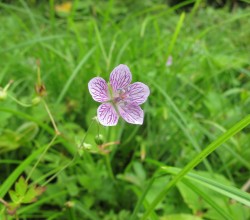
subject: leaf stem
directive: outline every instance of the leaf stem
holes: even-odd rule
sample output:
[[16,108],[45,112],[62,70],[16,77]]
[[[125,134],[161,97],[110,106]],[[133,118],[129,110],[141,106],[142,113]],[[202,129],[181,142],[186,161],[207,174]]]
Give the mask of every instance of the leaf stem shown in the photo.
[[36,162],[34,166],[32,168],[26,179],[26,183],[28,183],[28,181],[30,178],[32,174],[37,166],[48,150],[52,145],[57,137],[58,136],[57,133],[49,143],[46,148],[45,148],[43,152],[39,158]]
[[45,186],[57,176],[59,175],[57,174],[59,174],[65,169],[69,166],[75,161],[77,157],[75,156],[77,156],[77,152],[76,152],[72,160],[69,162],[64,166],[56,173],[51,177],[44,183],[43,182],[42,186]]
[[115,178],[112,167],[110,161],[110,159],[109,154],[106,154],[105,157],[105,162],[107,167],[108,173],[111,179],[115,182]]
[[84,143],[85,139],[86,140],[87,135],[95,120],[96,119],[92,119],[92,121],[85,134],[81,142],[80,148],[81,147],[85,144]]
[[[44,186],[46,185],[51,181],[59,174],[65,169],[69,166],[76,160],[77,156],[77,151],[74,155],[73,159],[65,165],[56,173],[51,177],[44,183],[41,185]],[[84,142],[90,129],[92,126],[95,120],[96,119],[93,119],[84,136],[80,146],[81,148],[84,144]]]
[[57,136],[61,134],[57,127],[57,126],[54,119],[48,106],[45,100],[43,98],[42,101],[47,112],[49,116],[55,131],[56,135]]
[[32,107],[33,105],[34,104],[29,104],[23,103],[18,100],[13,96],[8,93],[8,96],[14,101],[18,104],[22,106],[23,107]]

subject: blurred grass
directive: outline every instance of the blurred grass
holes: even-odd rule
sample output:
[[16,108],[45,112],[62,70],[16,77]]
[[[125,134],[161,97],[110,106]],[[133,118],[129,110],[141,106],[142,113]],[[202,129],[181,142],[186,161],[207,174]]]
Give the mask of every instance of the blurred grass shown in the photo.
[[[111,1],[94,3],[90,1],[72,1],[72,12],[63,13],[53,10],[58,2],[52,0],[35,5],[22,1],[12,4],[0,3],[0,58],[0,86],[4,87],[10,79],[15,80],[9,92],[23,102],[30,103],[35,96],[34,86],[36,82],[36,60],[40,59],[42,76],[48,92],[47,100],[54,116],[63,135],[55,146],[48,153],[32,177],[32,181],[42,177],[46,180],[46,173],[63,166],[72,159],[77,147],[76,140],[83,136],[96,112],[97,104],[91,98],[87,89],[87,83],[93,76],[100,76],[108,80],[109,74],[116,65],[123,63],[129,66],[133,75],[133,81],[140,81],[150,86],[151,92],[148,102],[143,106],[145,113],[145,123],[141,128],[120,122],[116,128],[100,128],[107,142],[120,140],[121,144],[113,148],[110,157],[114,174],[122,177],[113,182],[109,179],[105,159],[99,155],[94,155],[84,152],[83,158],[59,174],[57,178],[48,186],[47,195],[56,194],[54,200],[34,204],[27,211],[20,209],[20,215],[27,218],[49,217],[52,213],[57,215],[67,201],[75,201],[75,208],[64,207],[65,219],[77,219],[80,214],[85,215],[84,219],[128,219],[147,182],[154,175],[156,168],[150,163],[139,160],[142,154],[154,161],[177,167],[183,167],[213,140],[249,113],[250,99],[250,63],[250,31],[249,8],[238,8],[230,13],[225,9],[215,9],[204,6],[204,1],[186,1],[172,7],[156,1],[133,2]],[[31,141],[19,144],[17,149],[0,155],[1,167],[0,184],[16,169],[15,160],[22,160],[50,141],[53,134],[47,114],[40,105],[30,108],[22,108],[9,99],[1,102],[0,111],[1,133],[0,147],[16,145],[15,140],[8,140],[5,130],[16,131],[19,126],[29,121],[37,123],[39,127],[38,135]],[[219,174],[230,180],[232,184],[239,188],[249,179],[249,128],[246,128],[208,157],[197,169]],[[150,218],[178,213],[193,213],[187,202],[182,201],[180,193],[174,191],[168,195],[170,209],[164,207],[167,203],[163,201],[157,208],[157,214],[153,213]],[[178,14],[176,10],[196,2],[190,13]],[[94,145],[94,139],[98,129],[94,126],[88,135],[87,142]],[[173,58],[172,66],[165,66],[169,55]],[[146,210],[151,198],[144,201]],[[42,205],[46,205],[50,208],[46,212]],[[32,167],[26,167],[26,176]],[[61,190],[68,193],[57,194]],[[89,208],[94,213],[86,212]],[[181,203],[181,209],[176,207]],[[50,217],[55,220],[60,217]],[[207,214],[201,209],[202,214]]]

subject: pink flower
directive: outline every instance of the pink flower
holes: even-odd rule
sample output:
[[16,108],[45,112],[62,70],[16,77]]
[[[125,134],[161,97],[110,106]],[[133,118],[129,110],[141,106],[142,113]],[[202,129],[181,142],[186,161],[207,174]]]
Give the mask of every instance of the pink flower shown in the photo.
[[167,66],[171,66],[173,62],[173,57],[170,55],[167,60],[166,65]]
[[88,84],[88,88],[91,95],[94,100],[102,103],[97,110],[97,116],[100,123],[105,126],[115,126],[118,122],[119,116],[123,118],[127,122],[133,124],[143,124],[144,113],[139,105],[143,104],[147,99],[150,93],[148,86],[140,82],[136,82],[131,85],[132,76],[128,66],[121,64],[111,72],[110,77],[110,82],[108,85],[102,77],[96,77],[90,80]]

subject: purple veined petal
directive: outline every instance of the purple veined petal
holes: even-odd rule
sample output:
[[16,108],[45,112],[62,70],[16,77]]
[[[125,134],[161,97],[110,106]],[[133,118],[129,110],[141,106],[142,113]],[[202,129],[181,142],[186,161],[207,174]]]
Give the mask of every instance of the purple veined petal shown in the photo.
[[128,86],[130,83],[132,79],[132,76],[130,71],[128,67],[129,66],[123,65],[125,64],[121,64],[114,68],[115,69],[111,72],[110,77],[110,84],[113,90],[116,91],[120,89],[122,89]]
[[125,101],[127,101],[133,103],[137,103],[139,105],[145,102],[147,99],[150,93],[149,87],[146,85],[140,82],[136,82],[128,86],[127,90],[126,91],[126,97]]
[[133,124],[139,124],[139,125],[143,124],[144,114],[144,113],[140,106],[135,103],[118,103],[117,106],[120,116],[127,122]]
[[117,124],[119,117],[114,107],[111,103],[104,103],[100,105],[97,110],[97,116],[100,123],[105,126],[115,126]]
[[91,79],[88,84],[88,88],[91,95],[94,100],[98,102],[105,102],[109,100],[110,99],[109,96],[108,86],[106,82],[103,78],[99,77],[94,77],[96,78]]

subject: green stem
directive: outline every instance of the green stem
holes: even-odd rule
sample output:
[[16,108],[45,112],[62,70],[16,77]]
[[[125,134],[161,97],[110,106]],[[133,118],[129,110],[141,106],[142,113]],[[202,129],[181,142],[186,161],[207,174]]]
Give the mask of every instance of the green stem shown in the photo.
[[51,177],[44,183],[43,182],[42,186],[45,186],[50,182],[56,177],[64,170],[72,164],[74,163],[77,157],[77,152],[76,152],[72,160],[65,165],[56,173]]
[[110,161],[110,158],[108,153],[106,156],[105,154],[105,160],[108,172],[109,175],[111,179],[115,182],[115,178],[112,168]]
[[171,40],[168,50],[167,57],[169,57],[170,56],[172,52],[178,36],[184,21],[185,17],[185,13],[184,11],[181,15],[177,25],[174,33]]
[[[50,182],[64,170],[76,161],[77,157],[77,152],[76,152],[72,160],[65,165],[56,173],[44,183],[41,185],[44,186],[46,185]],[[82,147],[89,131],[93,124],[95,120],[96,119],[93,119],[84,136],[82,141],[81,142],[80,148],[81,147]]]
[[55,4],[54,0],[49,0],[50,8],[50,24],[54,32],[55,22],[55,9],[54,8]]
[[[103,157],[105,157],[105,161],[108,172],[109,175],[112,180],[115,181],[115,177],[113,171],[110,161],[110,156],[111,155],[107,154]],[[99,123],[97,124],[98,128],[97,126],[98,134],[98,138],[100,134],[100,127]]]
[[145,220],[159,203],[162,201],[170,189],[190,171],[209,155],[215,150],[222,144],[224,143],[234,135],[243,129],[250,124],[250,115],[248,115],[242,120],[236,124],[217,139],[209,145],[201,152],[191,161],[168,183],[153,201],[141,219],[141,220]]
[[191,12],[189,16],[189,20],[192,21],[193,17],[199,8],[202,3],[202,0],[196,0],[194,6],[192,8]]
[[51,112],[45,100],[43,99],[42,99],[44,106],[48,114],[54,129],[56,134],[56,136],[60,135],[60,131],[58,129],[52,114],[51,113]]
[[28,183],[28,181],[30,178],[32,174],[37,166],[48,150],[52,145],[57,137],[59,135],[55,135],[53,138],[44,150],[43,152],[35,164],[32,168],[32,169],[28,175],[26,179],[26,183]]
[[137,218],[137,214],[139,211],[141,204],[143,204],[143,202],[148,192],[155,180],[154,176],[152,179],[151,177],[151,179],[147,185],[145,189],[142,193],[136,205],[132,214],[130,218],[130,220],[135,220]]
[[9,97],[18,104],[22,106],[23,107],[32,107],[33,105],[34,104],[29,104],[23,103],[18,100],[14,97],[12,95],[8,94]]
[[85,134],[81,142],[80,148],[81,147],[84,145],[84,142],[90,129],[92,126],[95,120],[96,119],[93,119]]

